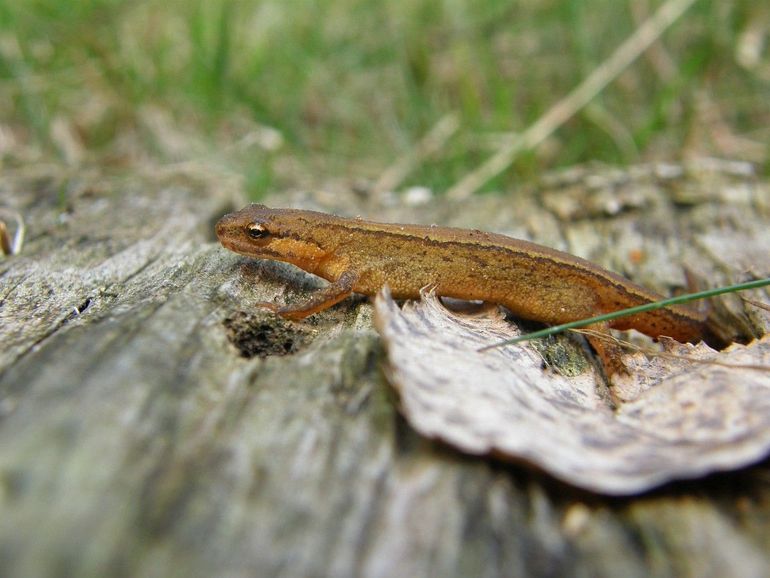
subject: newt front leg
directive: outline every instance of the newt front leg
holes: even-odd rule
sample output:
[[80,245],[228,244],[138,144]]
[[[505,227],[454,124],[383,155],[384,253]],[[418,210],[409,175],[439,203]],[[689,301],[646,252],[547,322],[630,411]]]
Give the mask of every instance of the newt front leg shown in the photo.
[[302,302],[290,305],[278,305],[267,302],[261,302],[256,305],[268,309],[287,319],[298,320],[326,309],[345,299],[352,293],[352,289],[358,277],[354,271],[344,271],[338,279],[326,287],[312,294],[309,299]]

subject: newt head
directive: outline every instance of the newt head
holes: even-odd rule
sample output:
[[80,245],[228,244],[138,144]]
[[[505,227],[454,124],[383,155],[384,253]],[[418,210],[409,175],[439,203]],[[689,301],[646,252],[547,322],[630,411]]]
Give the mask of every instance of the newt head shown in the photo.
[[236,212],[225,215],[216,223],[216,234],[221,244],[227,249],[249,257],[277,260],[288,262],[312,273],[326,256],[326,252],[310,238],[307,224],[301,217],[301,211],[296,211],[281,209],[271,209],[263,205],[252,204]]

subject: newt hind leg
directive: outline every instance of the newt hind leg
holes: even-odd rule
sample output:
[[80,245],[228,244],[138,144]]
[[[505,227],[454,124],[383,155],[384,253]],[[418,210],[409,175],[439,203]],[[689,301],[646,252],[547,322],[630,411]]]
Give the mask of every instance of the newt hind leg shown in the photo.
[[596,352],[602,364],[607,379],[611,379],[614,374],[628,374],[628,369],[623,363],[621,357],[623,350],[621,346],[616,342],[610,334],[608,325],[605,323],[589,325],[586,329],[591,330],[595,335],[587,334],[586,337],[589,343]]

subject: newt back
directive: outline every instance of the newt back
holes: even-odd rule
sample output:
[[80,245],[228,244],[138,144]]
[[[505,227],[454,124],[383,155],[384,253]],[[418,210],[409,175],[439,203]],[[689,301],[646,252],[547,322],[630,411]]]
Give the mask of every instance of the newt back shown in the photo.
[[[434,286],[438,295],[471,300],[481,300],[501,304],[519,317],[551,324],[563,323],[661,300],[662,296],[581,258],[530,242],[488,232],[437,226],[391,224],[345,218],[313,211],[290,209],[273,209],[254,204],[224,217],[217,225],[217,235],[226,248],[248,256],[286,261],[335,283],[345,274],[349,276],[350,290],[372,296],[387,282],[394,297],[403,299],[418,298],[420,288]],[[617,329],[635,329],[652,337],[665,335],[680,341],[694,341],[713,338],[702,317],[686,307],[673,306],[615,320],[608,326]]]

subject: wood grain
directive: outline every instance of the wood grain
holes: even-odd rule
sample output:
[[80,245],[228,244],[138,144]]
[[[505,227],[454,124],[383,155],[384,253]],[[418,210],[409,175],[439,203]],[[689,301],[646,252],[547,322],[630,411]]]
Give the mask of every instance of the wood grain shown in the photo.
[[[672,485],[638,498],[602,498],[573,489],[525,467],[470,457],[421,437],[404,422],[381,368],[382,346],[371,324],[371,307],[360,300],[347,301],[299,326],[254,311],[253,304],[266,299],[293,300],[316,282],[286,266],[253,262],[228,253],[213,242],[211,227],[217,217],[241,203],[183,177],[113,179],[100,174],[73,176],[54,167],[3,168],[2,201],[24,214],[29,238],[21,255],[0,264],[0,576],[309,576],[762,576],[770,573],[770,479],[766,462],[741,471]],[[753,243],[768,227],[767,184],[732,175],[660,177],[654,171],[624,180],[591,168],[583,179],[545,183],[538,190],[456,204],[437,201],[418,210],[362,199],[351,193],[266,199],[267,204],[293,205],[382,219],[476,227],[524,237],[593,259],[663,293],[683,284],[683,263],[718,284],[739,274],[709,241],[715,233]],[[275,329],[262,338],[298,339],[290,355],[251,355],[231,339],[249,328],[250,317]],[[723,312],[758,332],[767,317],[731,298]],[[546,206],[570,198],[583,214],[564,221]],[[760,254],[750,265],[768,272]],[[645,256],[629,262],[629,247]]]

